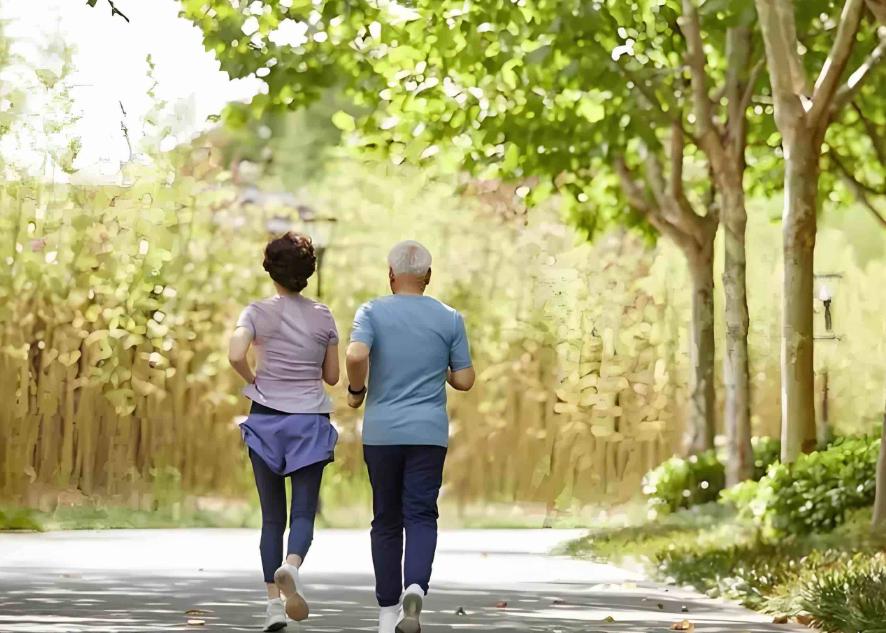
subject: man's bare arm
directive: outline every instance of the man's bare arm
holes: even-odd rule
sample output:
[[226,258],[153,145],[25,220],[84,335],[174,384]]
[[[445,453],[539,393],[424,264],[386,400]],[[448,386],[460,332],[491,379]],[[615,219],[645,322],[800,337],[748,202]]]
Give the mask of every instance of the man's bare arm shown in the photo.
[[365,343],[359,342],[351,342],[348,347],[346,353],[346,369],[349,385],[348,404],[353,408],[359,408],[363,401],[365,396],[365,392],[356,395],[351,392],[364,390],[369,369],[369,360],[370,348]]
[[452,372],[451,369],[448,373],[447,382],[455,389],[459,391],[468,391],[473,387],[475,380],[475,372],[473,366]]

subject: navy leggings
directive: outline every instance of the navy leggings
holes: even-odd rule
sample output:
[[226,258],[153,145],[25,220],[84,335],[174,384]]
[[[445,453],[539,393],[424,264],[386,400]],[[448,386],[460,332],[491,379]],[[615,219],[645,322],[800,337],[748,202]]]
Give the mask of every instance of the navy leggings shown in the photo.
[[374,517],[371,530],[371,543],[376,582],[376,595],[379,606],[385,607],[398,604],[403,588],[416,584],[428,592],[437,542],[438,498],[447,450],[443,447],[422,445],[393,445],[389,446],[364,446],[364,456],[372,488]]
[[[287,517],[285,476],[279,475],[270,469],[260,457],[250,450],[249,454],[252,464],[262,512],[262,524],[260,548],[265,583],[274,583],[274,572],[283,562],[283,540]],[[292,492],[287,555],[295,554],[304,559],[313,540],[314,521],[317,511],[321,480],[326,462],[318,462],[290,473]]]

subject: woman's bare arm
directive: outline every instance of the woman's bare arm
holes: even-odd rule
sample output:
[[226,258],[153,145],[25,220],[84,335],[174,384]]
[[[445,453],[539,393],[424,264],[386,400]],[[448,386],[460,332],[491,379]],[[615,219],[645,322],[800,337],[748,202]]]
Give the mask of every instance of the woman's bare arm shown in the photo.
[[249,385],[255,381],[255,376],[253,371],[248,362],[247,355],[250,346],[253,340],[253,334],[247,327],[237,327],[231,337],[229,345],[229,360],[230,364],[235,370]]
[[338,348],[338,344],[331,344],[327,347],[322,369],[322,375],[323,379],[328,385],[333,386],[339,382],[340,376],[340,370]]

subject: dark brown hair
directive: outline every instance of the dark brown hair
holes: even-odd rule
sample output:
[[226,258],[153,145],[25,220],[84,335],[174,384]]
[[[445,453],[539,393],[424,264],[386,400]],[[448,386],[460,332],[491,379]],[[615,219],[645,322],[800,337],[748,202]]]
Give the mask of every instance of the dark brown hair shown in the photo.
[[295,292],[299,292],[307,286],[307,281],[314,272],[316,265],[316,257],[311,238],[306,235],[291,231],[270,241],[265,248],[263,266],[273,280],[285,289]]

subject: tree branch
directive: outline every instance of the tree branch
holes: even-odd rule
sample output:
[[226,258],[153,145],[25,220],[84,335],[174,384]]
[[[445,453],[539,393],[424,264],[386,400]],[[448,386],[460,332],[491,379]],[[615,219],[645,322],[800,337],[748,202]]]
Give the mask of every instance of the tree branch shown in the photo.
[[751,70],[746,83],[744,92],[742,96],[738,110],[743,114],[747,111],[753,97],[755,87],[761,72],[765,66],[765,59],[760,59]]
[[666,111],[654,92],[649,89],[644,80],[633,71],[627,68],[618,61],[613,61],[612,63],[620,74],[634,85],[653,112],[654,117],[660,122],[665,124],[669,124],[677,120],[674,112],[676,109],[673,104],[669,104],[671,107]]
[[838,154],[832,148],[828,155],[838,169],[845,177],[853,182],[853,188],[857,188],[862,192],[873,195],[886,197],[886,188],[880,189],[864,183],[854,176]]
[[623,192],[630,206],[645,216],[651,215],[651,206],[644,193],[639,186],[622,156],[617,156],[614,160],[614,169],[619,178],[620,184]]
[[[709,218],[698,215],[683,192],[682,183],[678,188],[679,195],[671,195],[671,191],[666,188],[661,162],[658,155],[648,150],[645,157],[646,168],[645,173],[647,183],[656,201],[661,216],[695,244],[696,248],[702,248],[705,237],[705,223]],[[683,162],[682,143],[672,143],[671,150],[680,149],[679,155],[673,155],[668,158],[672,165],[677,161]],[[682,173],[682,164],[677,170]]]
[[881,63],[886,54],[886,25],[878,28],[879,42],[862,64],[850,75],[846,83],[839,88],[834,98],[833,110],[839,110],[853,98],[874,67]]
[[793,141],[787,136],[793,133],[796,121],[805,115],[803,101],[807,92],[805,73],[799,56],[794,13],[794,3],[790,0],[756,0],[759,20],[765,47],[775,108],[776,119],[779,129],[788,143]]
[[674,124],[671,129],[670,146],[670,195],[676,198],[684,195],[683,172],[684,159],[685,139],[683,130],[681,126]]
[[870,139],[876,155],[880,163],[886,166],[886,144],[874,124],[866,117],[859,105],[853,102],[852,106],[855,111],[867,134]]
[[643,215],[650,224],[660,233],[672,240],[686,253],[692,253],[697,252],[698,248],[695,240],[681,229],[670,222],[663,215],[660,208],[648,199],[644,191],[638,184],[634,176],[622,156],[617,156],[614,160],[614,169],[619,178],[622,191],[627,199],[630,206]]
[[717,134],[716,125],[713,115],[713,105],[709,96],[707,86],[706,60],[701,36],[700,21],[697,8],[694,0],[683,0],[683,14],[678,20],[678,24],[686,39],[687,49],[685,56],[690,72],[693,99],[693,108],[700,137]]
[[886,0],[867,0],[867,6],[878,22],[882,25],[886,26]]
[[876,208],[867,196],[866,187],[855,178],[836,156],[831,156],[832,159],[837,167],[843,181],[860,203],[867,208],[882,227],[886,229],[886,218]]
[[726,75],[727,119],[726,127],[727,133],[727,142],[731,147],[733,155],[741,160],[742,171],[744,167],[744,156],[747,140],[747,118],[746,113],[757,77],[764,63],[763,58],[748,71],[751,58],[751,29],[745,25],[727,29],[727,59],[730,60]]
[[834,41],[827,59],[823,65],[815,85],[812,100],[812,106],[809,112],[809,119],[814,129],[827,122],[827,116],[829,112],[841,78],[852,52],[864,9],[864,0],[846,0],[841,15]]
[[[117,8],[113,0],[107,0],[108,3],[111,9],[111,17],[117,15],[124,19],[128,23],[130,23],[130,19],[121,11]],[[91,7],[95,7],[97,3],[97,0],[86,0],[87,4]]]

